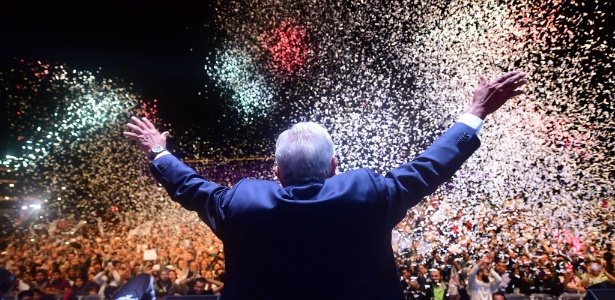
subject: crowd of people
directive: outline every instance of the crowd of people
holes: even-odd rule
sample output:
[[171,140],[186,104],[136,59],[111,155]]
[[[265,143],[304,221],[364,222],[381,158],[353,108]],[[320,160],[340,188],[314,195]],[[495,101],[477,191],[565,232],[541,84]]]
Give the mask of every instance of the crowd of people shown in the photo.
[[[155,277],[155,291],[157,298],[169,295],[212,295],[220,293],[224,285],[224,253],[222,243],[202,223],[196,221],[196,217],[180,221],[179,214],[168,214],[175,219],[164,217],[153,222],[144,222],[132,230],[126,230],[126,224],[119,217],[109,222],[100,219],[96,222],[77,221],[82,224],[75,233],[75,226],[63,229],[56,223],[71,222],[67,220],[56,220],[52,226],[45,226],[46,234],[37,235],[37,226],[31,226],[30,231],[16,231],[13,235],[6,237],[0,265],[10,271],[16,279],[10,294],[17,295],[21,292],[29,290],[42,297],[52,297],[66,299],[77,299],[81,296],[96,295],[110,299],[114,293],[132,278],[142,273],[148,273]],[[49,232],[49,227],[53,228],[56,232]]]
[[[581,297],[591,288],[615,288],[613,233],[613,206],[603,201],[584,202],[577,204],[587,207],[587,217],[594,225],[558,227],[549,226],[563,222],[556,217],[537,223],[530,222],[534,210],[516,204],[511,200],[508,208],[493,206],[487,209],[470,211],[459,209],[464,205],[454,204],[434,196],[409,212],[405,220],[396,227],[398,235],[394,237],[394,245],[398,251],[398,263],[401,280],[409,299],[492,299],[493,293],[531,295],[542,294],[557,297],[564,295]],[[434,289],[444,293],[446,298],[434,298]]]
[[555,298],[563,295],[576,296],[580,299],[590,289],[612,288],[615,284],[614,267],[615,261],[612,247],[594,251],[593,246],[583,246],[581,253],[566,254],[553,249],[544,241],[542,247],[529,252],[508,251],[500,247],[486,248],[481,259],[472,258],[466,251],[459,254],[434,252],[430,255],[424,255],[412,250],[406,251],[399,258],[401,277],[400,281],[409,299],[492,299],[493,294],[521,294],[529,296],[539,294],[549,295]]

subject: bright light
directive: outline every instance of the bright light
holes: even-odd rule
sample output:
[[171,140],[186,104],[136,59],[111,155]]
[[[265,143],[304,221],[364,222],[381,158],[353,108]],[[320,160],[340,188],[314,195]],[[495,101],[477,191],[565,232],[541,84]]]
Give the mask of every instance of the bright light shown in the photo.
[[14,187],[14,184],[10,183],[12,184],[9,184],[9,187]]
[[40,209],[41,207],[41,205],[39,204],[33,204],[29,205],[30,207],[36,209]]
[[22,210],[26,210],[28,207],[29,206],[22,206]]

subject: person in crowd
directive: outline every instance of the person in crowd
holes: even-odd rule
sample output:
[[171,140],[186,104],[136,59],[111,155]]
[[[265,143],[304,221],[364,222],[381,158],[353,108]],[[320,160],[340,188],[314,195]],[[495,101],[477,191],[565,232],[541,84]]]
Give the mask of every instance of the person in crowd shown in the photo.
[[219,280],[214,279],[214,273],[211,271],[206,271],[203,277],[205,278],[207,282],[205,288],[205,290],[212,290],[214,294],[215,295],[219,295],[223,289],[224,287],[224,282]]
[[461,288],[461,282],[460,278],[459,273],[455,268],[451,268],[448,283],[448,295],[450,299],[455,300],[463,300],[468,299],[470,298],[465,295],[461,293],[465,291]]
[[87,277],[87,281],[85,281],[84,286],[85,288],[86,286],[89,291],[88,295],[89,294],[92,295],[99,294],[101,287],[97,282],[96,279],[96,274],[94,273],[88,273]]
[[204,274],[205,271],[210,270],[210,264],[208,259],[202,259],[199,263],[199,269],[201,273],[199,274]]
[[34,296],[33,295],[33,300],[41,300],[43,298],[44,294],[41,290],[37,288],[34,288],[29,291],[32,291]]
[[157,297],[165,296],[170,295],[172,296],[181,294],[181,291],[179,287],[169,276],[171,271],[165,268],[164,268],[159,271],[158,277],[154,280],[154,289]]
[[34,278],[33,285],[31,285],[31,288],[36,288],[42,291],[46,290],[48,284],[47,273],[44,269],[40,269],[36,270]]
[[45,294],[50,295],[57,296],[61,296],[70,292],[71,288],[70,283],[66,279],[62,277],[60,270],[56,269],[52,271],[52,276],[47,285],[45,290]]
[[200,275],[197,262],[193,260],[192,260],[188,262],[188,269],[187,278],[191,278],[196,277]]
[[219,280],[217,281],[223,282],[225,281],[226,275],[225,268],[220,268],[214,272],[214,279]]
[[179,286],[179,279],[176,270],[168,270],[169,279],[174,283]]
[[402,267],[401,270],[400,283],[402,287],[402,288],[407,299],[408,297],[408,293],[410,293],[411,285],[410,287],[411,279],[411,274],[407,267]]
[[208,277],[213,278],[213,272],[211,270],[207,269],[203,269],[198,273],[200,274],[199,277]]
[[187,295],[213,295],[217,294],[223,288],[224,284],[218,281],[210,279],[206,279],[205,277],[200,277],[196,278],[189,279],[195,282],[193,287],[188,290]]
[[109,262],[106,266],[104,270],[95,275],[94,279],[100,287],[98,295],[105,295],[106,291],[108,287],[112,287],[117,288],[121,286],[121,282],[122,278],[118,272],[115,268],[113,263]]
[[[117,286],[120,287],[127,283],[132,277],[137,276],[131,274],[130,270],[129,270],[123,266],[118,266],[117,271],[120,276],[120,284]],[[158,274],[156,273],[157,274],[153,276],[155,276]]]
[[[606,250],[603,254],[603,258],[605,270],[606,273],[611,274],[615,274],[615,255],[612,251]],[[610,244],[607,244],[610,249]]]
[[18,270],[18,273],[14,275],[15,279],[14,294],[16,294],[22,291],[29,290],[32,285],[33,287],[33,278],[31,274],[27,272],[19,272]]
[[520,261],[514,265],[510,276],[511,280],[508,285],[506,291],[507,293],[520,294],[530,295],[532,293],[531,284],[531,280],[528,276],[530,273],[528,268],[526,268]]
[[506,298],[505,293],[501,291],[497,291],[492,294],[492,300],[506,300]]
[[425,287],[426,291],[427,299],[432,300],[459,300],[460,298],[459,294],[455,285],[449,285],[443,278],[440,270],[435,269],[430,272],[430,280]]
[[564,294],[581,294],[586,293],[586,289],[582,286],[581,279],[577,276],[571,271],[568,272],[570,278],[567,282],[563,281],[565,280],[564,276],[559,276],[560,280],[563,284],[566,283],[563,287],[564,291]]
[[[196,283],[195,279],[202,277],[199,271],[197,270],[193,270],[189,269],[188,273],[189,277],[186,277],[179,281],[178,285],[179,285],[185,295],[188,292],[193,289],[195,283]],[[196,262],[193,262],[193,266],[196,268],[197,265]]]
[[420,299],[427,299],[428,296],[426,292],[429,286],[429,272],[424,264],[419,264],[416,269],[416,273],[411,278],[411,282],[410,286],[411,288],[411,292],[415,298]]
[[[72,286],[73,285],[76,279],[79,275],[78,276],[79,272],[74,268],[72,267],[67,269],[67,274],[65,277],[69,282]],[[71,260],[75,260],[77,258],[74,258]],[[74,254],[73,255],[74,257]]]
[[[187,287],[187,292],[184,294],[189,295],[213,295],[213,291],[207,291],[205,290],[205,286],[207,282],[203,277],[193,277],[191,278],[187,278],[182,284],[182,285],[185,291]],[[192,281],[194,284],[190,287],[187,285],[187,281]]]
[[[169,132],[160,133],[148,119],[132,117],[124,136],[135,140],[152,161],[150,170],[172,198],[188,210],[197,211],[200,217],[224,243],[226,259],[226,287],[224,296],[228,299],[244,299],[264,294],[271,298],[293,298],[299,291],[304,299],[323,294],[335,295],[339,298],[370,298],[403,299],[403,294],[398,279],[391,243],[391,231],[406,215],[408,210],[434,191],[454,174],[480,145],[477,133],[485,117],[494,112],[510,99],[525,92],[517,89],[526,84],[525,73],[515,71],[506,74],[490,82],[481,76],[472,104],[460,120],[447,131],[422,154],[410,162],[392,170],[384,177],[366,168],[336,175],[338,162],[331,136],[322,126],[310,122],[298,123],[280,135],[276,143],[276,164],[274,172],[280,182],[256,180],[242,180],[231,189],[209,181],[182,163],[165,148]],[[319,277],[319,288],[314,290],[312,281]],[[340,276],[349,273],[354,276]]]
[[175,264],[176,264],[177,267],[176,270],[178,278],[178,282],[175,282],[179,284],[179,282],[180,281],[188,277],[189,270],[186,262],[185,259],[180,257],[180,258],[177,259]]
[[559,297],[563,292],[563,284],[557,276],[554,276],[554,269],[543,267],[539,271],[533,283],[532,289],[533,293],[554,295],[552,296]]
[[471,269],[468,279],[468,285],[470,292],[471,300],[491,300],[494,292],[498,291],[499,284],[502,280],[498,273],[491,268],[491,264],[493,261],[493,254],[488,254]]
[[457,286],[460,296],[461,300],[470,300],[469,292],[467,289],[468,275],[470,256],[467,251],[463,251],[460,255],[453,255],[449,257],[450,262],[455,269],[458,279],[459,286]]
[[581,285],[585,288],[610,288],[610,285],[615,285],[615,277],[607,272],[599,262],[590,262],[587,272],[582,275],[581,280]]
[[508,286],[511,280],[507,269],[507,263],[501,260],[496,263],[494,269],[502,279],[498,287],[498,291],[505,293]]
[[74,283],[71,288],[70,296],[69,300],[75,300],[79,299],[80,296],[83,296],[90,295],[90,291],[89,291],[85,281],[80,277],[76,277],[78,278],[75,278]]

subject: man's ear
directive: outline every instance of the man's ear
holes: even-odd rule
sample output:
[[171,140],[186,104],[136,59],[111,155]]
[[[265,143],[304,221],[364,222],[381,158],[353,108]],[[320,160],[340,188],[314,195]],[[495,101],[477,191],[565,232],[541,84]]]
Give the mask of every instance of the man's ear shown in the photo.
[[273,170],[275,175],[278,179],[280,182],[282,186],[283,187],[287,186],[286,185],[284,181],[282,179],[280,175],[280,172],[278,166],[276,166],[278,165],[274,166]]
[[336,171],[336,169],[338,166],[338,159],[335,157],[333,157],[331,163],[331,168],[330,173],[328,177],[329,178],[335,175]]

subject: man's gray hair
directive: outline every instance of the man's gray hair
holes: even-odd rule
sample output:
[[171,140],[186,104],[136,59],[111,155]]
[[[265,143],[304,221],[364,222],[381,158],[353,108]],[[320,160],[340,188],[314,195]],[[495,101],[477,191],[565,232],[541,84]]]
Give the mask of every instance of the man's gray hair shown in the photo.
[[279,170],[281,179],[287,184],[298,182],[315,180],[322,182],[330,175],[335,149],[331,137],[325,128],[318,124],[313,122],[301,122],[296,124],[279,135],[276,144],[275,159]]

